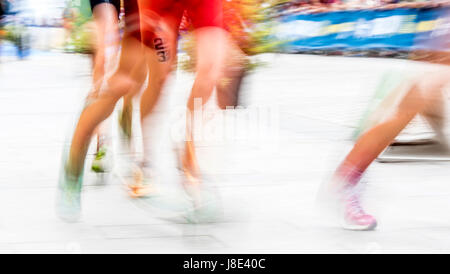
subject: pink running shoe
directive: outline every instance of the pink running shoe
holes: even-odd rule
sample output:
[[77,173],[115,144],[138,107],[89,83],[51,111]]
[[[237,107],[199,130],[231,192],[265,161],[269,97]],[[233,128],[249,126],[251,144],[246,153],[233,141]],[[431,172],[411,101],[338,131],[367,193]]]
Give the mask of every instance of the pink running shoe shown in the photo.
[[372,216],[366,213],[362,208],[359,200],[359,196],[354,193],[348,196],[343,200],[344,205],[344,212],[343,227],[344,229],[366,231],[375,229],[377,225],[376,219]]

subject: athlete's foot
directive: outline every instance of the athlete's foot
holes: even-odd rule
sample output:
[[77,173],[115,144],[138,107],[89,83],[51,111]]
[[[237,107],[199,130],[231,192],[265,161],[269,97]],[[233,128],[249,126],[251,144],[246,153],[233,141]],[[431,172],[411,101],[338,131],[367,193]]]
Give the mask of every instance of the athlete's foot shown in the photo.
[[200,208],[202,205],[202,195],[201,182],[200,178],[187,168],[186,167],[182,167],[181,169],[183,173],[183,176],[182,185],[185,191],[192,200],[194,205],[194,209]]
[[350,230],[373,230],[377,227],[377,222],[375,218],[371,215],[366,213],[363,209],[360,203],[359,195],[356,193],[350,193],[344,194],[343,201],[343,208],[344,212],[343,221],[343,228]]
[[153,196],[157,194],[157,192],[153,182],[149,174],[144,174],[143,168],[136,166],[132,167],[132,176],[131,180],[127,182],[128,193],[130,197],[135,198],[140,198]]
[[360,202],[361,184],[360,179],[362,175],[362,172],[357,172],[352,169],[351,172],[337,172],[329,182],[322,185],[318,195],[318,201],[322,212],[326,214],[328,218],[338,221],[343,228],[351,230],[372,230],[376,228],[377,224],[376,220],[373,216],[366,213],[363,209]]
[[205,189],[199,178],[194,176],[190,174],[188,170],[184,170],[183,176],[184,174],[183,186],[186,193],[190,198],[192,202],[193,210],[185,216],[187,220],[191,223],[206,223],[217,222],[221,215],[221,208],[218,202],[217,196],[213,193]]
[[194,159],[182,154],[180,149],[176,149],[175,151],[177,155],[178,163],[178,168],[182,174],[182,185],[185,191],[185,192],[192,202],[193,210],[188,212],[184,217],[191,223],[206,223],[215,222],[221,217],[221,208],[217,196],[204,188],[198,167]]
[[57,190],[57,201],[56,208],[58,217],[65,221],[70,222],[75,222],[79,220],[81,213],[81,198],[82,176],[76,176],[72,175],[64,168],[60,175]]
[[108,150],[106,146],[100,146],[98,150],[93,161],[92,162],[91,170],[97,173],[102,173],[107,172],[110,170],[111,166],[110,160],[107,156],[107,152]]
[[174,149],[176,154],[177,162],[177,166],[178,170],[182,173],[182,185],[186,193],[193,201],[195,208],[200,206],[201,202],[201,180],[199,175],[198,166],[195,164],[196,160],[186,154],[188,153],[183,153],[181,149],[177,147]]

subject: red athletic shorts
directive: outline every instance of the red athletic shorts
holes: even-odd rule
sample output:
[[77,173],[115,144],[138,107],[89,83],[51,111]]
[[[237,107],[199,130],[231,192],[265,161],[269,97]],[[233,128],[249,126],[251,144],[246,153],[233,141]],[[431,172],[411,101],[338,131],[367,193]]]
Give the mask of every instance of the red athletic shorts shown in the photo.
[[139,0],[139,6],[141,17],[141,26],[142,38],[145,45],[153,47],[155,36],[155,24],[149,23],[151,21],[160,20],[162,19],[178,29],[185,10],[195,30],[204,27],[218,27],[223,28],[223,23],[222,0]]

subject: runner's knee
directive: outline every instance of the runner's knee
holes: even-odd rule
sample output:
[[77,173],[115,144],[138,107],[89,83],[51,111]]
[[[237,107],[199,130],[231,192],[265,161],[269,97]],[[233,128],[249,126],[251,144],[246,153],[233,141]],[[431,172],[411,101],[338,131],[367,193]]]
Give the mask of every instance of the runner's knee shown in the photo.
[[104,90],[99,93],[101,97],[102,96],[105,97],[105,96],[118,100],[123,96],[127,95],[133,88],[134,84],[134,81],[130,78],[128,74],[118,71],[108,79],[107,84],[107,85]]

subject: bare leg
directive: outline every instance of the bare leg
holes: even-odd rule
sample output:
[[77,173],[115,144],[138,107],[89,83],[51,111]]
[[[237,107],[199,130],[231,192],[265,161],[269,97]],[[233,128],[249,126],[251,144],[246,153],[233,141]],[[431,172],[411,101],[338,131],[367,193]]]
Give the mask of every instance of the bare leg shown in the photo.
[[[195,117],[194,116],[194,100],[200,100],[202,106],[209,100],[214,88],[218,83],[223,74],[222,74],[228,39],[228,34],[223,29],[214,27],[206,27],[195,30],[197,63],[196,66],[196,77],[187,105],[188,111],[186,127],[186,138],[184,155],[182,159],[183,167],[188,178],[197,178],[199,174],[199,170],[194,145],[195,137],[193,133]],[[190,180],[190,183],[198,183],[198,180]]]
[[[111,71],[113,64],[116,59],[118,49],[119,41],[118,16],[116,9],[113,5],[107,3],[103,3],[95,6],[93,11],[93,15],[96,27],[96,46],[94,58],[93,81],[95,85],[101,85],[106,72]],[[99,90],[99,87],[94,90]]]
[[107,77],[105,88],[100,89],[101,84],[94,84],[93,90],[87,99],[87,103],[80,116],[74,132],[68,158],[64,160],[64,172],[60,176],[58,185],[57,206],[57,212],[60,217],[69,221],[74,221],[78,219],[80,215],[81,205],[81,192],[83,168],[86,155],[89,144],[94,131],[102,121],[103,121],[113,112],[116,102],[123,96],[129,92],[137,89],[142,86],[142,81],[136,82],[130,74],[132,70],[141,56],[141,51],[126,50],[122,52],[119,66],[113,75]]
[[361,136],[348,156],[346,157],[345,161],[361,171],[365,170],[370,163],[383,151],[413,118],[417,114],[423,110],[423,99],[416,87],[412,88],[408,93],[394,115],[388,119],[372,128]]
[[84,163],[85,157],[91,137],[96,127],[113,112],[116,102],[125,94],[126,94],[130,86],[135,83],[128,78],[128,73],[118,70],[108,81],[108,90],[103,93],[85,107],[81,114],[73,137],[70,151],[69,162],[70,173],[77,176],[81,173]]
[[167,28],[164,37],[157,37],[153,38],[152,45],[145,48],[145,55],[148,72],[148,85],[141,97],[140,104],[140,116],[142,128],[144,155],[143,164],[146,165],[150,162],[151,154],[150,142],[151,134],[153,129],[149,117],[157,103],[163,88],[169,75],[173,69],[176,61],[177,44],[176,35],[178,31],[178,22],[172,22],[168,20],[166,23]]
[[125,39],[123,43],[133,43],[133,46],[127,44],[123,47],[118,67],[116,71],[107,81],[107,88],[97,95],[99,96],[90,99],[90,103],[85,108],[81,114],[73,137],[70,152],[68,168],[73,175],[79,175],[82,170],[87,149],[93,132],[97,126],[111,114],[114,109],[116,102],[123,96],[130,92],[140,88],[144,80],[141,77],[137,83],[130,75],[130,71],[134,70],[137,63],[142,57],[142,50],[132,50],[129,48],[139,46],[138,41],[133,41]]
[[353,148],[342,163],[335,172],[332,189],[337,192],[343,211],[344,228],[355,230],[371,230],[375,228],[377,223],[374,217],[368,214],[362,209],[359,199],[359,192],[357,186],[363,173],[367,168],[376,158],[394,139],[418,113],[427,117],[432,113],[442,116],[441,110],[438,106],[442,106],[442,91],[445,84],[449,82],[447,77],[448,72],[444,70],[439,73],[428,73],[417,79],[412,84],[404,97],[403,97],[394,114],[387,119],[370,129],[359,138]]
[[[94,88],[89,97],[93,98],[97,97],[102,88],[106,74],[110,73],[112,71],[117,59],[119,41],[118,18],[117,9],[111,4],[103,3],[95,6],[93,12],[93,16],[96,28],[96,45],[93,56],[93,78]],[[92,170],[99,172],[105,171],[105,167],[102,163],[103,153],[102,148],[109,145],[109,132],[110,126],[109,121],[106,121],[97,127],[97,155],[92,165]]]
[[370,164],[393,140],[417,114],[422,114],[427,117],[431,117],[432,114],[437,115],[442,117],[442,114],[437,114],[435,111],[442,112],[442,88],[448,81],[444,73],[439,75],[433,74],[427,74],[418,80],[417,83],[413,84],[408,92],[399,105],[397,110],[394,115],[383,122],[375,126],[362,135],[346,158],[344,162],[352,166],[361,172],[365,170]]
[[138,94],[141,89],[144,82],[147,76],[147,70],[146,59],[143,57],[145,53],[140,41],[130,35],[126,34],[123,39],[122,46],[122,59],[127,60],[134,60],[135,63],[128,62],[121,62],[120,66],[126,70],[130,71],[130,76],[132,80],[136,83],[132,89],[123,97],[123,104],[121,116],[119,121],[123,133],[129,138],[131,137],[133,106],[132,102],[134,97]]
[[217,95],[218,106],[222,109],[226,109],[227,106],[236,107],[239,103],[239,95],[242,83],[242,81],[245,76],[246,70],[245,65],[247,57],[232,39],[230,37],[228,45],[226,62],[221,80],[219,82],[216,87]]

